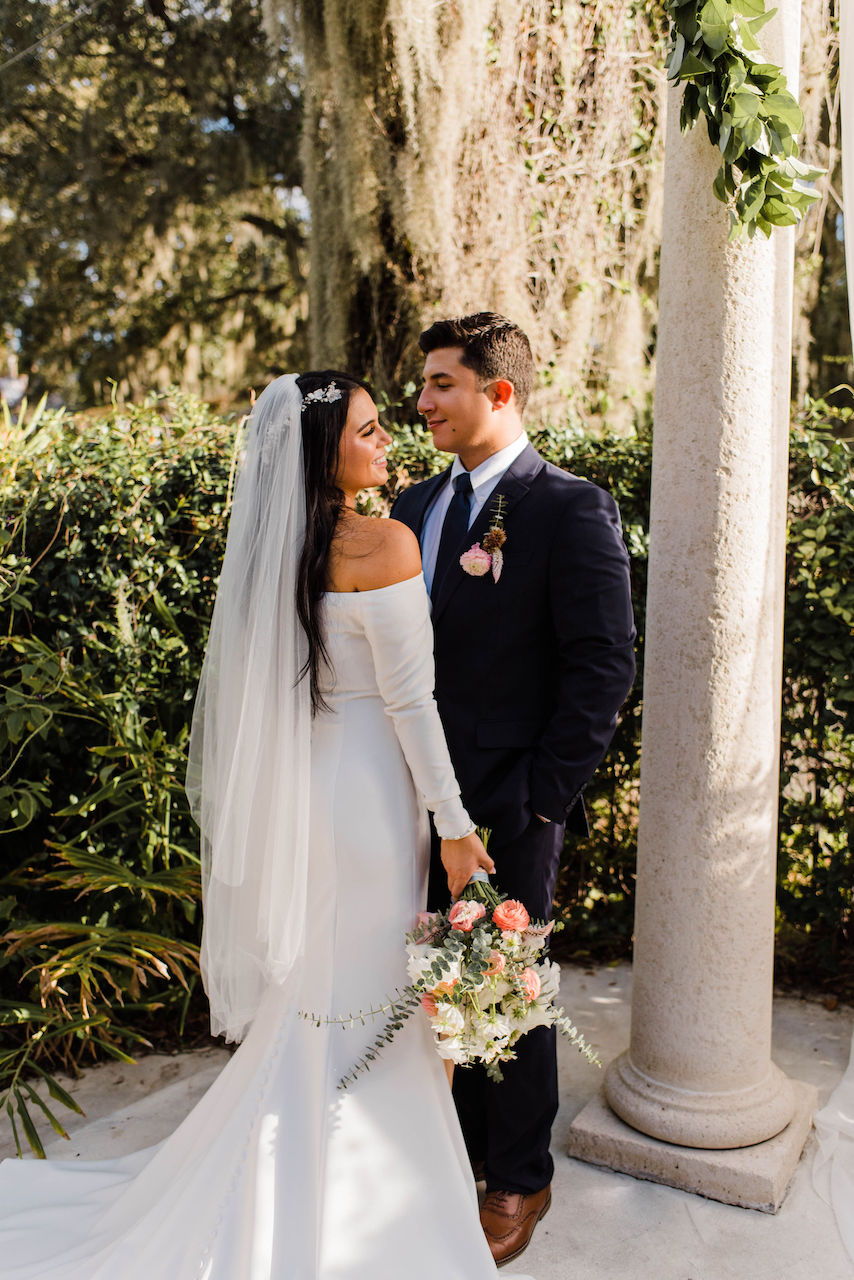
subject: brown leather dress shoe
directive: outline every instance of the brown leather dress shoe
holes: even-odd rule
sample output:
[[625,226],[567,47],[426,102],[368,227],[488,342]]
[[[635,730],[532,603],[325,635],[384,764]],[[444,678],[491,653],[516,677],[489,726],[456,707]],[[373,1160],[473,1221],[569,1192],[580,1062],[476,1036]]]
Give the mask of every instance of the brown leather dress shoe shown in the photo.
[[493,1257],[499,1267],[519,1256],[529,1244],[537,1223],[546,1215],[551,1203],[550,1185],[533,1194],[527,1195],[519,1193],[497,1190],[488,1192],[480,1212],[480,1220]]

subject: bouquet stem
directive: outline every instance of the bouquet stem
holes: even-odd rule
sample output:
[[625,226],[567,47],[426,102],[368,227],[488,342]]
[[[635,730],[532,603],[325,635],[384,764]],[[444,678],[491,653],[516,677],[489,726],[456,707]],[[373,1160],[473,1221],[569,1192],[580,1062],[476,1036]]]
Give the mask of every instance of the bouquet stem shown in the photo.
[[479,870],[474,873],[460,895],[461,900],[478,901],[491,910],[498,906],[502,899],[490,882],[487,873]]

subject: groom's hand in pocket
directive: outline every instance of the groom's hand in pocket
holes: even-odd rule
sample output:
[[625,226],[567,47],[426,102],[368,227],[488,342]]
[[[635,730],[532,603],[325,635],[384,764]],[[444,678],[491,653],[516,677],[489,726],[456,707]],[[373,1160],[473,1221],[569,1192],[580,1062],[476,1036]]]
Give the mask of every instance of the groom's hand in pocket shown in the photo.
[[448,886],[453,899],[457,899],[476,870],[483,869],[492,874],[496,867],[477,834],[473,833],[458,840],[441,840],[441,860],[448,877]]

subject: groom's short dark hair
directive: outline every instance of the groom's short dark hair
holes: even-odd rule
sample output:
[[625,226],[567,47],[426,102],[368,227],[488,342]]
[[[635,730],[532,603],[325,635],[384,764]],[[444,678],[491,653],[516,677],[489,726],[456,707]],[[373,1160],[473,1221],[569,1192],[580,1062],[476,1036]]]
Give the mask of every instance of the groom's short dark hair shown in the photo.
[[517,404],[520,411],[524,410],[533,382],[533,359],[529,340],[523,331],[507,318],[497,313],[484,312],[465,316],[439,320],[428,327],[419,337],[419,346],[425,355],[440,348],[462,348],[461,363],[472,370],[485,384],[500,378],[508,379],[513,385]]

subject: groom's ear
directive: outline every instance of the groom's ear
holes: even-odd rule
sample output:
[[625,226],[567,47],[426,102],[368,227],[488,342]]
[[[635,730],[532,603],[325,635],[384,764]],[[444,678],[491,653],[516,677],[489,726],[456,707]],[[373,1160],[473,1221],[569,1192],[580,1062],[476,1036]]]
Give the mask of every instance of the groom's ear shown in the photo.
[[492,404],[492,409],[497,410],[506,407],[509,403],[514,393],[514,386],[508,379],[497,379],[485,388],[485,392]]

